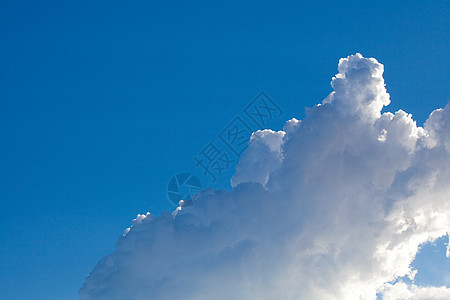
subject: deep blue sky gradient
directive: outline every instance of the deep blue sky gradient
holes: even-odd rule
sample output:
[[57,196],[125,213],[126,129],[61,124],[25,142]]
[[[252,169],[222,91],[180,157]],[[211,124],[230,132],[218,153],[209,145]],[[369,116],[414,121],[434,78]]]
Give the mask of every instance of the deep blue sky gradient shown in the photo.
[[[285,120],[292,117],[303,118],[305,109],[319,102],[331,92],[330,79],[337,71],[338,59],[357,52],[385,63],[385,80],[393,102],[387,110],[405,109],[421,124],[433,109],[444,106],[450,99],[449,76],[449,1],[358,1],[284,2],[200,1],[192,2],[116,1],[4,1],[0,2],[0,181],[0,299],[74,300],[85,277],[101,257],[111,252],[118,237],[137,214],[149,211],[157,215],[174,208],[166,197],[165,190],[170,177],[183,170],[201,175],[191,159],[228,124],[259,91],[264,90],[283,108]],[[226,187],[228,178],[222,178],[215,187]],[[273,129],[282,129],[280,120],[273,124]]]

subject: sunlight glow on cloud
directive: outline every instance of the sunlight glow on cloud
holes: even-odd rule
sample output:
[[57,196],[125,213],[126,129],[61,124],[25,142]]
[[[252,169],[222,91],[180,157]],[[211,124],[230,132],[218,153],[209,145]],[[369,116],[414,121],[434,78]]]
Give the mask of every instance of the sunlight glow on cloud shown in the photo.
[[174,219],[170,213],[157,217],[149,214],[139,215],[117,243],[115,252],[99,261],[80,290],[80,299],[190,299],[194,300],[227,299],[376,299],[379,292],[386,299],[450,299],[450,289],[446,287],[421,287],[398,280],[406,275],[413,281],[416,272],[411,266],[420,245],[448,234],[450,227],[450,107],[433,111],[423,128],[417,126],[411,115],[403,111],[380,113],[390,101],[383,78],[384,67],[374,59],[357,54],[340,60],[337,74],[330,83],[334,90],[323,102],[308,110],[304,120],[287,121],[283,131],[276,132],[269,130],[255,131],[231,181],[233,192],[205,190],[195,206],[179,210]]

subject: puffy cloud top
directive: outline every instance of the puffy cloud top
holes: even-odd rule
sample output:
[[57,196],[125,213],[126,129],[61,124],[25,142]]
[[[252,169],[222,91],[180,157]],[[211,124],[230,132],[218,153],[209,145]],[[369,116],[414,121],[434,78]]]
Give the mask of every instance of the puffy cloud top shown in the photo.
[[375,118],[380,118],[380,113],[382,108],[390,103],[389,94],[386,92],[384,80],[382,76],[384,71],[384,66],[373,58],[365,59],[358,53],[349,57],[340,59],[338,68],[339,72],[333,79],[331,83],[334,90],[324,101],[324,103],[333,103],[337,108],[346,113],[356,115],[361,118],[371,121]]
[[445,287],[421,287],[403,282],[400,278],[406,276],[413,279],[416,272],[411,266],[420,245],[448,234],[450,223],[450,107],[434,111],[423,128],[417,126],[411,115],[403,111],[381,113],[382,108],[390,103],[383,77],[383,65],[376,60],[357,54],[340,60],[337,74],[332,81],[333,92],[321,103],[307,111],[307,117],[301,121],[294,119],[287,121],[283,131],[262,130],[254,133],[231,181],[233,192],[205,190],[194,207],[179,210],[175,218],[170,213],[158,217],[148,214],[138,216],[117,243],[115,252],[102,259],[89,275],[79,293],[81,300],[94,299],[206,299],[376,299],[379,292],[386,299],[450,299],[450,290]]

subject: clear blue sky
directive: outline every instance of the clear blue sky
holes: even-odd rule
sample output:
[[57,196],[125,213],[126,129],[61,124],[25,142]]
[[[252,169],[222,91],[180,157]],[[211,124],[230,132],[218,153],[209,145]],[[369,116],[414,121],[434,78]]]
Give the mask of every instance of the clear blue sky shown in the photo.
[[[284,110],[283,119],[304,117],[304,107],[310,107],[322,100],[331,91],[330,80],[337,71],[338,59],[357,52],[376,58],[385,65],[385,77],[392,102],[388,110],[405,109],[421,124],[433,109],[444,106],[450,99],[449,76],[449,1],[325,1],[303,4],[298,1],[287,2],[197,1],[193,3],[177,2],[127,1],[17,1],[3,0],[0,4],[1,45],[0,50],[0,205],[0,299],[28,299],[67,300],[77,299],[77,290],[98,260],[112,251],[117,238],[137,214],[149,211],[157,215],[174,208],[166,197],[166,186],[171,177],[182,170],[202,175],[191,159],[228,124],[259,91],[265,90]],[[221,178],[215,187],[226,187],[226,178]],[[272,129],[282,129],[280,119]]]

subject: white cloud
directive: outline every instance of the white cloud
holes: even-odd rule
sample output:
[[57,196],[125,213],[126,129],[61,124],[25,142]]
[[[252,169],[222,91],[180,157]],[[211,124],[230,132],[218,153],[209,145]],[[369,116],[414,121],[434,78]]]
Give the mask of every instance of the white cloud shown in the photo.
[[400,299],[405,300],[446,300],[450,299],[450,289],[444,286],[440,287],[419,287],[415,285],[408,285],[403,282],[399,282],[393,285],[390,284],[385,287],[383,291],[383,300],[398,300]]
[[234,187],[243,182],[257,182],[265,186],[267,183],[271,174],[281,165],[283,158],[282,150],[283,140],[285,133],[284,131],[275,132],[271,130],[256,131],[251,136],[249,144],[252,144],[244,154],[242,159],[236,169],[236,173],[231,180],[231,185]]
[[331,80],[334,91],[320,104],[308,110],[306,119],[299,121],[294,119],[287,122],[283,132],[259,131],[254,134],[231,182],[234,187],[232,192],[206,190],[194,207],[180,210],[174,219],[170,213],[157,218],[149,214],[138,216],[124,236],[119,239],[114,253],[102,259],[90,274],[80,291],[80,299],[196,299],[376,299],[376,292],[384,292],[384,299],[448,299],[448,288],[419,287],[401,282],[391,284],[395,279],[405,276],[414,277],[415,272],[410,266],[421,244],[449,234],[450,224],[450,107],[434,111],[423,128],[417,126],[411,116],[403,111],[381,114],[381,109],[391,102],[383,80],[383,66],[372,58],[368,59],[357,54],[339,61],[339,73]]

